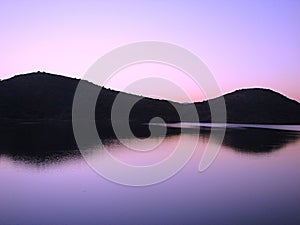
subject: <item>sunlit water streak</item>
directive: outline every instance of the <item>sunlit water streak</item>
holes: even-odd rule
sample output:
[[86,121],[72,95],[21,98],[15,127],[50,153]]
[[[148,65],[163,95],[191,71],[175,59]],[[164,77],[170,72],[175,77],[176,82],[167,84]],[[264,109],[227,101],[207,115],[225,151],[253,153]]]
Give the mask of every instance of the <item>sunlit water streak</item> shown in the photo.
[[164,126],[178,128],[184,128],[197,129],[202,127],[213,128],[236,128],[234,129],[243,128],[257,128],[266,129],[281,130],[296,131],[300,131],[300,125],[284,125],[254,124],[241,124],[235,123],[237,124],[229,123],[224,124],[220,123],[195,123],[184,122],[180,123],[149,123],[149,125],[158,126]]

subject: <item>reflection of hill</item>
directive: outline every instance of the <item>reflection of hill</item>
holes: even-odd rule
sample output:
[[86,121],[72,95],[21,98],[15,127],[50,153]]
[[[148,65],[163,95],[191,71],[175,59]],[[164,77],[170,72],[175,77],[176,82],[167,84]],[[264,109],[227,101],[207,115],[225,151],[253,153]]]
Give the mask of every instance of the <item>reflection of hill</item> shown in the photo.
[[[231,148],[236,151],[248,153],[268,153],[282,148],[286,145],[293,142],[297,141],[300,137],[300,132],[292,131],[287,131],[267,129],[255,128],[248,128],[246,129],[227,129],[225,135],[223,142],[223,145]],[[208,138],[209,133],[210,133],[208,128],[207,130],[201,133]],[[217,136],[213,138],[218,138]]]
[[[0,82],[0,154],[9,154],[17,157],[21,155],[44,157],[57,156],[65,156],[67,151],[76,152],[77,146],[73,134],[73,130],[71,122],[72,116],[72,107],[74,95],[79,80],[45,73],[38,72],[14,77]],[[189,104],[171,103],[167,101],[142,97],[102,88],[95,107],[95,118],[97,122],[97,128],[102,139],[108,141],[116,139],[112,128],[111,113],[112,106],[117,96],[123,98],[122,103],[125,107],[129,101],[138,100],[130,112],[129,119],[132,131],[137,137],[148,137],[150,133],[148,127],[143,125],[155,117],[163,118],[168,123],[189,121],[194,122],[200,121],[190,121],[191,117],[190,106],[195,104],[201,122],[210,122],[210,113],[209,106],[207,101]],[[224,96],[227,109],[227,121],[233,123],[290,124],[300,124],[300,104],[274,91],[261,89],[247,89],[233,92]],[[243,152],[269,152],[297,139],[299,135],[295,133],[257,129],[235,130],[227,130],[224,145]],[[121,112],[112,122],[118,122],[118,130],[122,130],[121,137],[128,138],[128,132],[122,128],[128,119]],[[164,135],[164,129],[160,127],[152,127],[156,136]],[[89,90],[99,90],[99,86],[83,81]],[[87,140],[87,148],[98,144],[98,140]],[[184,114],[184,121],[179,121],[179,117],[174,105]],[[180,133],[180,129],[168,129],[168,135]],[[89,103],[89,94],[88,90],[82,102]],[[208,132],[202,131],[202,135],[207,136]],[[192,129],[185,132],[192,132]]]
[[[80,155],[73,133],[72,123],[68,122],[55,122],[47,121],[49,122],[38,123],[8,124],[0,126],[0,155],[6,155],[16,159],[26,159],[33,162],[33,163],[49,161],[59,161],[63,159]],[[99,133],[103,144],[108,144],[115,143],[117,140],[113,133],[109,127],[105,128],[107,132],[101,133],[103,126],[101,126],[101,131],[99,128]],[[148,126],[138,125],[140,126],[134,126],[133,130],[136,135],[141,138],[145,137],[149,137],[150,133]],[[164,135],[164,129],[158,127],[151,130],[153,136],[159,136]],[[87,149],[99,144],[99,139],[95,140],[89,140],[86,147]],[[178,134],[180,130],[169,130],[167,134]],[[128,138],[128,133],[121,133],[121,138]]]
[[80,153],[79,151],[75,151],[77,147],[75,141],[73,135],[72,127],[64,123],[57,124],[40,124],[12,125],[0,126],[0,155],[6,155],[14,159],[24,159],[30,162],[35,163],[44,162],[54,160],[54,161],[63,159],[70,156],[79,155]]
[[[58,123],[28,124],[0,127],[0,156],[5,155],[17,160],[24,160],[34,164],[43,163],[50,163],[54,161],[62,161],[70,158],[81,157],[80,153],[78,149],[73,135],[72,124],[68,122],[63,123]],[[241,152],[254,153],[269,153],[279,149],[290,143],[294,142],[300,138],[300,133],[298,132],[251,128],[249,129],[227,129],[223,143],[224,146],[228,146],[234,150]],[[148,126],[136,126],[136,131],[139,137],[149,137],[149,131]],[[103,136],[101,142],[108,145],[112,143],[118,144],[118,141],[112,136]],[[161,127],[156,127],[156,130],[152,128],[152,135],[159,136],[163,135],[164,131]],[[210,128],[203,128],[200,135],[208,139],[210,132]],[[172,128],[168,130],[168,135],[178,135],[181,129]],[[89,144],[87,148],[98,145],[98,140],[90,140]],[[194,129],[186,129],[183,133],[193,133]],[[126,133],[122,136],[126,139]],[[212,138],[218,138],[216,135]]]

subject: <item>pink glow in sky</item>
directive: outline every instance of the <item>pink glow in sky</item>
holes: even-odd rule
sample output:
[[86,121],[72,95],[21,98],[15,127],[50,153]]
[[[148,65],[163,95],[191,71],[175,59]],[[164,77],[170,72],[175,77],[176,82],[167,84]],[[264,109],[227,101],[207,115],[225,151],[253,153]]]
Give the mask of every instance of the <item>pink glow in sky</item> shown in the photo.
[[[300,101],[300,1],[294,0],[262,1],[258,0],[250,1],[165,1],[152,0],[130,1],[95,1],[91,0],[83,1],[32,1],[4,1],[0,2],[0,26],[1,30],[0,55],[1,63],[0,78],[3,79],[18,74],[36,71],[43,71],[75,77],[82,77],[88,68],[100,57],[111,50],[122,45],[143,40],[153,40],[169,42],[186,48],[199,56],[207,65],[213,73],[221,89],[225,93],[241,88],[254,87],[263,87],[272,89]],[[189,81],[173,69],[166,69],[154,67],[145,70],[145,75],[136,72],[143,72],[140,68],[136,68],[135,73],[131,69],[125,73],[117,80],[112,80],[108,87],[116,89],[123,89],[125,83],[143,76],[158,75],[175,82],[189,91],[191,98],[198,101],[204,98],[203,93],[195,89]],[[171,99],[181,101],[180,95],[170,91]]]

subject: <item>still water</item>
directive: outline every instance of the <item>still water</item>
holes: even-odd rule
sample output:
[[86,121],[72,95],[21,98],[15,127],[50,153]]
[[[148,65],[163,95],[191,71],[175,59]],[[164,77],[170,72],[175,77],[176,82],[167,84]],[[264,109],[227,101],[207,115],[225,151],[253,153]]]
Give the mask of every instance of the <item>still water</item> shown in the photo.
[[[125,186],[111,182],[99,175],[87,164],[78,151],[61,151],[49,154],[26,154],[27,151],[9,153],[9,151],[3,150],[0,156],[0,225],[21,224],[77,224],[81,225],[96,224],[300,224],[300,141],[298,132],[255,128],[243,129],[233,128],[227,132],[223,144],[217,157],[211,166],[203,172],[198,172],[199,163],[208,141],[208,134],[182,134],[188,140],[192,141],[197,140],[197,147],[192,157],[180,171],[166,181],[153,185],[142,187]],[[143,142],[133,139],[123,141],[135,146],[159,143],[157,147],[150,151],[132,151],[116,141],[109,142],[106,146],[113,156],[129,164],[138,165],[149,165],[167,158],[174,150],[181,135],[174,135],[164,138],[158,138],[148,139]],[[94,157],[96,147],[94,147],[90,157]],[[18,143],[18,148],[22,147],[22,143]],[[24,148],[28,148],[28,144],[24,144]],[[37,146],[42,149],[42,144]]]

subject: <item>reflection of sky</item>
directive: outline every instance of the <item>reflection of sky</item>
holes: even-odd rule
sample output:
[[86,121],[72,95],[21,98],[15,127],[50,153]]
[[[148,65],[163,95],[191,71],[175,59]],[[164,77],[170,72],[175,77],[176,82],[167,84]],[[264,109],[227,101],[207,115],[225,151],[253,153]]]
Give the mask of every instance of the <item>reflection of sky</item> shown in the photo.
[[[199,173],[197,168],[207,142],[202,140],[192,158],[180,172],[166,181],[155,185],[144,187],[131,187],[119,185],[106,180],[92,171],[84,161],[80,160],[68,161],[37,168],[33,166],[18,164],[6,158],[0,158],[0,196],[1,200],[0,209],[3,216],[0,217],[0,224],[134,224],[186,224],[299,224],[300,219],[299,214],[300,207],[299,196],[300,175],[299,164],[299,152],[300,142],[290,144],[279,150],[269,154],[246,154],[238,153],[227,147],[222,147],[220,153],[215,161],[206,171]],[[147,156],[156,154],[156,163],[165,158],[165,152],[170,153],[177,141],[176,137],[167,140],[151,153],[144,152]],[[122,147],[119,147],[114,155],[119,159],[134,165],[140,165],[134,162],[133,153],[129,156],[126,149],[122,156]],[[135,161],[140,162],[141,157],[136,157]]]
[[[294,1],[218,1],[115,1],[43,1],[7,1],[0,2],[0,16],[1,38],[0,47],[1,71],[0,78],[6,78],[16,74],[39,70],[80,77],[95,60],[110,50],[126,43],[144,40],[157,40],[171,42],[187,48],[198,55],[209,67],[213,72],[223,92],[228,92],[238,88],[255,86],[272,88],[300,101],[300,94],[298,90],[300,67],[300,1]],[[191,87],[193,99],[200,100],[203,96]],[[112,88],[120,89],[119,81],[110,84]],[[172,78],[171,74],[167,72],[167,78]],[[174,99],[181,98],[174,93]],[[184,83],[184,79],[175,82]]]

